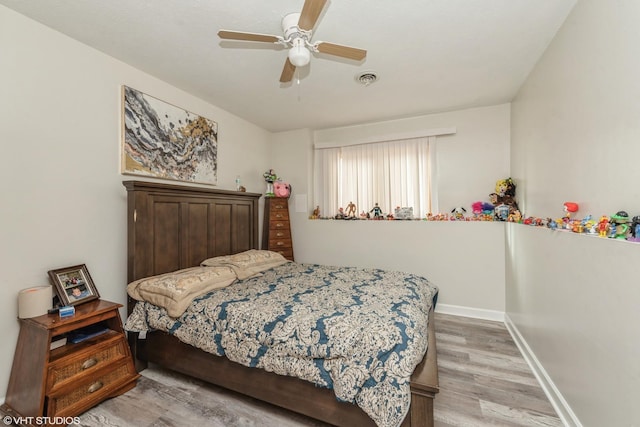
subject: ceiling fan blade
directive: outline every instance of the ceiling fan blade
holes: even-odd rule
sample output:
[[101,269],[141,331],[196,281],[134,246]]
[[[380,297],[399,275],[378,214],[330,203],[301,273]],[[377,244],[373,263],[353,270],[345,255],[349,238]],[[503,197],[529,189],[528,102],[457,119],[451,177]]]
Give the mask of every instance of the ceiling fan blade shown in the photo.
[[243,32],[224,30],[218,31],[218,36],[223,39],[236,40],[248,41],[267,42],[276,43],[280,41],[280,37],[272,35],[264,34]]
[[306,0],[303,6],[298,22],[298,27],[303,30],[308,31],[313,29],[325,5],[327,0]]
[[290,82],[293,78],[296,67],[290,62],[289,58],[287,58],[284,65],[280,80],[281,83],[285,83]]
[[366,56],[367,51],[365,50],[342,45],[324,42],[318,42],[316,47],[319,52],[337,56],[349,59],[358,60],[358,61],[363,60]]

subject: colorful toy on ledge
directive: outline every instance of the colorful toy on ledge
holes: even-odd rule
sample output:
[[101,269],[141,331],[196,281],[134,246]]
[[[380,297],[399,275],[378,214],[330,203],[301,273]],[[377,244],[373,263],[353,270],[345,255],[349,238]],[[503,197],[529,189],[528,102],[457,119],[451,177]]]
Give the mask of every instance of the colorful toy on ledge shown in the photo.
[[629,217],[628,213],[625,211],[618,211],[616,214],[611,216],[610,223],[610,233],[608,237],[612,238],[621,239],[626,239],[629,227],[627,224]]
[[520,211],[521,210],[514,210],[513,212],[509,213],[507,220],[509,222],[520,223],[522,220],[522,215]]
[[495,207],[493,204],[486,202],[478,201],[473,203],[472,204],[472,213],[474,217],[473,220],[486,221],[494,221],[494,211]]
[[494,211],[495,219],[501,221],[508,221],[510,216],[512,216],[512,221],[516,222],[515,217],[521,217],[518,205],[515,199],[516,189],[516,185],[512,178],[497,180],[495,187],[495,193],[489,194],[491,204],[494,204]]
[[570,219],[572,214],[574,214],[579,210],[579,206],[577,203],[573,202],[565,202],[563,205],[563,209],[565,213],[565,218]]
[[593,220],[591,215],[587,215],[586,217],[581,220],[581,225],[583,229],[584,233],[591,234],[597,234],[597,230],[596,226],[597,224],[595,220]]
[[441,213],[435,214],[434,214],[430,212],[428,213],[427,213],[424,219],[424,220],[429,221],[444,221],[448,220],[448,216],[445,214],[439,214]]
[[373,213],[373,219],[376,220],[380,220],[384,219],[382,211],[378,203],[375,203],[375,205],[369,212],[369,213]]
[[397,206],[394,210],[393,214],[390,213],[387,217],[387,219],[406,220],[413,220],[414,218],[413,207],[403,207]]
[[[334,217],[334,219],[347,220],[353,220],[357,219],[355,215],[355,205],[351,201],[349,205],[348,204],[347,213],[341,206],[338,210],[338,212]],[[353,210],[352,214],[350,212]],[[353,205],[352,207],[351,209],[351,205]]]
[[356,206],[351,200],[347,206],[347,209],[345,215],[349,218],[355,219],[356,217],[356,213],[357,211]]
[[319,206],[316,206],[316,207],[313,211],[310,217],[310,219],[320,219],[320,210]]
[[[563,217],[558,220],[558,228],[563,229],[572,230],[574,226],[572,218],[572,214],[575,214],[579,209],[579,205],[574,202],[564,202],[563,205],[563,210],[565,213]],[[578,232],[574,230],[573,231]]]
[[450,211],[451,214],[449,219],[452,221],[464,221],[468,219],[465,215],[467,211],[464,207],[456,207]]
[[631,236],[626,239],[633,242],[640,242],[640,215],[637,215],[632,218],[631,225],[630,230],[631,228]]
[[598,235],[601,237],[605,237],[607,236],[607,232],[609,228],[609,217],[602,215],[604,216],[601,216],[597,224],[596,225],[596,230],[598,231]]
[[[603,237],[634,242],[640,242],[640,215],[630,218],[629,214],[625,211],[619,211],[610,217],[605,215],[601,216],[597,221],[590,214],[581,219],[571,217],[579,210],[579,205],[574,202],[564,202],[563,207],[565,214],[562,218],[555,220],[548,218],[546,220],[546,226],[553,230],[565,230],[580,234],[593,235],[597,235]],[[535,221],[528,218],[522,222],[527,225],[538,225]]]

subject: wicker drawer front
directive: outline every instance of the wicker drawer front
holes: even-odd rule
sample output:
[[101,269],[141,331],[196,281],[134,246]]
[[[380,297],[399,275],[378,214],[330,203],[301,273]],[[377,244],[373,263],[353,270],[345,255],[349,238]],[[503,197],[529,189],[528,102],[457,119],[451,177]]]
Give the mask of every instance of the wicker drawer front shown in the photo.
[[49,370],[47,390],[50,392],[54,392],[62,386],[71,382],[76,381],[102,367],[115,362],[126,357],[126,343],[122,337],[118,337],[118,339],[108,341],[96,348],[90,348],[91,351],[81,352],[72,356],[58,361],[50,365]]
[[129,380],[136,372],[130,372],[130,365],[125,362],[116,366],[114,369],[94,378],[87,378],[88,380],[81,383],[73,389],[59,396],[50,396],[47,412],[48,416],[61,416],[68,414],[76,413],[77,408],[90,407],[100,401]]

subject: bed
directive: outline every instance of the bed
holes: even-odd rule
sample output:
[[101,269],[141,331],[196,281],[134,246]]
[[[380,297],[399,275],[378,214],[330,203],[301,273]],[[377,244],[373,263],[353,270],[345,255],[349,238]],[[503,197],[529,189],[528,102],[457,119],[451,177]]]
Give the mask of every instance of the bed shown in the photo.
[[[258,249],[258,202],[261,195],[196,187],[134,181],[124,181],[128,199],[128,283],[144,278],[197,266],[204,260]],[[338,400],[333,390],[291,376],[279,375],[264,369],[248,367],[182,342],[171,333],[156,330],[143,334],[129,333],[129,341],[138,369],[143,369],[150,362],[308,416],[338,426],[363,426],[376,424],[366,412],[355,404]],[[429,321],[425,333],[428,337],[428,350],[410,377],[410,406],[402,426],[433,426],[433,400],[438,390],[437,364],[433,314],[432,308],[427,314]],[[133,315],[137,302],[131,298],[128,303],[128,313]],[[287,269],[300,269],[299,264],[291,263],[276,268]],[[273,277],[281,277],[286,274],[269,270]]]

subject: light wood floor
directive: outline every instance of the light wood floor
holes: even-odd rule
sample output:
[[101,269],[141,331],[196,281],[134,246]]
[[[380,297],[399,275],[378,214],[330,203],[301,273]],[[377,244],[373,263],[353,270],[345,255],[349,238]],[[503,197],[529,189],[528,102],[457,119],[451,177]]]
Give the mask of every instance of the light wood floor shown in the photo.
[[[435,427],[530,426],[563,426],[502,323],[436,314],[436,325],[440,391],[435,400]],[[225,427],[252,426],[287,427],[324,427],[324,424],[222,389],[156,367],[143,371],[137,387],[122,396],[106,401],[81,416],[78,427],[128,427],[151,426],[176,427],[200,425]]]
[[436,332],[440,387],[440,391],[435,400],[435,427],[464,426],[563,426],[503,323],[440,314],[436,313]]

